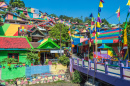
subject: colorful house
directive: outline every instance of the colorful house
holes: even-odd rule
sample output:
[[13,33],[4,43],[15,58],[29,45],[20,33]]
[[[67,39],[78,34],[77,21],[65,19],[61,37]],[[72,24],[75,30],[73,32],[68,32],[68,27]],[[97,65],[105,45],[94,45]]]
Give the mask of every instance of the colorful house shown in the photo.
[[[16,36],[18,37],[12,36],[1,36],[0,39],[1,40],[0,45],[0,63],[3,59],[8,58],[14,58],[18,60],[18,62],[21,62],[21,64],[19,64],[19,66],[24,64],[28,64],[29,66],[29,64],[26,59],[25,57],[26,57],[25,53],[26,53],[28,48],[33,48],[32,46],[26,37],[22,37]],[[17,67],[14,66],[18,64],[14,63],[10,65],[12,66],[8,66],[8,64],[6,63],[4,64],[0,64],[2,65],[2,69],[0,70],[1,74],[1,78],[2,80],[11,79],[18,77],[23,77],[25,74],[26,73],[22,71],[25,71],[25,66],[15,68]]]

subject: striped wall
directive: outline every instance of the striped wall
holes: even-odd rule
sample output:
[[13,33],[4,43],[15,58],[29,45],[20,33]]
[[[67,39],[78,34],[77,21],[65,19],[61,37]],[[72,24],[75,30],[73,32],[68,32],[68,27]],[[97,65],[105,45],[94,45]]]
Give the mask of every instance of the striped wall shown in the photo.
[[0,35],[3,36],[18,36],[18,28],[21,26],[18,24],[6,24],[6,23],[2,26],[0,26]]

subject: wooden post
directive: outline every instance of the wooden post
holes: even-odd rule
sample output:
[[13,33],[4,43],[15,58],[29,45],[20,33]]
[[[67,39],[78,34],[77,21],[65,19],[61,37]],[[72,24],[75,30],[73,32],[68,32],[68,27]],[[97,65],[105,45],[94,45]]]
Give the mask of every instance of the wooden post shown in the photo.
[[84,67],[84,59],[82,59],[82,67]]
[[124,79],[123,74],[124,76],[124,67],[123,69],[124,65],[122,62],[120,65],[120,78],[123,79]]
[[107,66],[108,62],[105,62],[105,74],[108,74],[108,64]]

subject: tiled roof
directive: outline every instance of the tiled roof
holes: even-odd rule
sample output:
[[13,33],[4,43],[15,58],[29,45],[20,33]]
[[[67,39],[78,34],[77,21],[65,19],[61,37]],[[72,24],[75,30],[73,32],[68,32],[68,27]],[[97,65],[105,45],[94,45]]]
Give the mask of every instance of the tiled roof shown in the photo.
[[37,48],[40,44],[40,42],[30,42],[33,47],[33,48]]
[[0,37],[0,48],[9,49],[9,48],[14,49],[16,48],[21,49],[31,48],[31,47],[26,38],[16,37]]

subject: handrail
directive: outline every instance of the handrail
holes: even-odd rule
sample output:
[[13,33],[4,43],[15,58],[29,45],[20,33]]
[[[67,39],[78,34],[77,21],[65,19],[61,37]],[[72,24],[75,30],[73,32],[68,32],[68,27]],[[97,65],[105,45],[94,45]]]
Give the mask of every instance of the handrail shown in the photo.
[[130,67],[122,67],[125,69],[130,69]]
[[82,61],[89,62],[85,60],[84,60]]
[[115,67],[119,67],[121,66],[114,65],[106,64],[109,66]]
[[122,76],[129,78],[130,78],[130,76],[124,75]]
[[120,74],[108,71],[106,72],[117,75],[121,75]]
[[95,70],[97,70],[105,72],[105,70],[97,69]]

